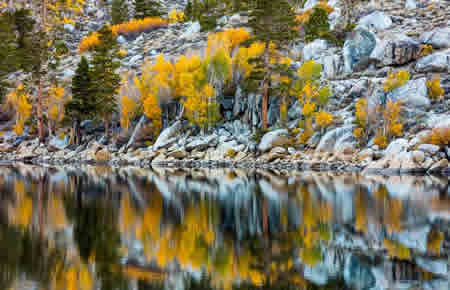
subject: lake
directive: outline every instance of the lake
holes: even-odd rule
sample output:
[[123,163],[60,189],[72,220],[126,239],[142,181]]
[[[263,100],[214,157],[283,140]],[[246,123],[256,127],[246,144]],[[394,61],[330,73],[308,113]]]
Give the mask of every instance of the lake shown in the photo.
[[195,170],[120,168],[91,166],[41,167],[21,164],[0,166],[0,289],[101,290],[120,289],[138,290],[157,289],[449,289],[450,217],[450,190],[447,177],[425,176],[363,176],[356,174],[341,174],[292,171],[236,170],[227,169]]

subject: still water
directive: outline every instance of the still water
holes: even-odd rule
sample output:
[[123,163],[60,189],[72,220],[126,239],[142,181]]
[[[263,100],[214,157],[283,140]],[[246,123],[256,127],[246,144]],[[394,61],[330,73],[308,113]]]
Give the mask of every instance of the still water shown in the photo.
[[27,165],[0,166],[0,289],[101,290],[122,289],[137,290],[158,289],[449,289],[450,215],[450,191],[447,177],[397,177],[367,176],[303,172],[273,172],[254,170],[147,170],[134,168],[82,167],[47,168]]

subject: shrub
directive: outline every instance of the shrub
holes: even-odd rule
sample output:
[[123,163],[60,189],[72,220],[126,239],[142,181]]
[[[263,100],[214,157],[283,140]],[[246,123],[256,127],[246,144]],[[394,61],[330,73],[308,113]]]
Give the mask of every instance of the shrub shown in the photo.
[[[115,36],[122,35],[128,37],[134,37],[138,34],[148,32],[154,29],[167,26],[168,22],[164,19],[159,17],[148,17],[143,19],[133,19],[129,21],[124,23],[111,26],[111,30]],[[99,36],[98,32],[93,32],[82,40],[79,45],[79,52],[83,53],[94,48],[100,44]]]
[[228,150],[226,155],[227,157],[232,158],[236,156],[237,152],[233,149],[232,148]]
[[383,85],[385,92],[389,92],[393,91],[393,90],[403,86],[408,82],[410,78],[410,74],[406,71],[401,70],[396,73],[389,73],[388,77]]
[[428,95],[431,99],[435,100],[439,100],[443,98],[445,92],[443,88],[441,86],[440,78],[438,75],[437,77],[427,81]]
[[433,52],[433,48],[432,45],[423,44],[422,46],[421,44],[421,51],[420,55],[422,56],[426,56],[431,54]]
[[185,20],[185,15],[183,11],[179,11],[179,10],[174,9],[169,12],[168,17],[169,23],[173,23],[182,22]]
[[450,145],[450,127],[443,127],[439,128],[434,128],[429,136],[420,141],[423,143],[429,144],[433,144],[441,147],[448,146]]

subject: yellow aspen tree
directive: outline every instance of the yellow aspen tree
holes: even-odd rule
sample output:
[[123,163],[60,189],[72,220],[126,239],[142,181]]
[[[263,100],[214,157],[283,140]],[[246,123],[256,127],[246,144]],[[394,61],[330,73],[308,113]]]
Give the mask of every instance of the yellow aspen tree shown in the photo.
[[49,135],[53,135],[56,124],[62,121],[64,117],[64,106],[66,101],[65,98],[65,89],[61,87],[51,87],[49,90],[49,97],[47,100],[47,115],[49,131]]
[[22,84],[19,84],[16,89],[13,90],[7,97],[6,103],[14,108],[16,112],[16,123],[14,127],[15,133],[19,135],[23,134],[24,130],[25,122],[31,117],[32,111],[32,105],[29,100],[30,98],[26,90]]

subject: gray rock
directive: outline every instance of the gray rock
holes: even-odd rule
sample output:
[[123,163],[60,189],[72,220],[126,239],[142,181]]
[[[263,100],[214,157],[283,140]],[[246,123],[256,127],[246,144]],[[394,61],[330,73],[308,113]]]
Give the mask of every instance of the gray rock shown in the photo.
[[119,35],[116,40],[118,40],[116,41],[120,44],[125,44],[127,42],[126,38],[121,35]]
[[157,150],[161,148],[168,143],[168,141],[180,135],[184,127],[182,122],[180,121],[176,121],[173,125],[163,130],[157,139],[153,146],[154,150]]
[[376,40],[374,35],[370,32],[364,29],[357,29],[353,34],[351,38],[347,39],[344,44],[343,50],[344,64],[344,71],[347,73],[352,73],[350,72],[361,70],[366,68],[369,62],[369,58],[376,46]]
[[414,161],[419,164],[423,163],[425,159],[425,155],[424,152],[415,150],[415,151],[412,152],[412,156]]
[[417,59],[420,57],[421,49],[420,43],[403,34],[398,33],[394,34],[386,34],[383,40],[378,41],[375,48],[370,56],[370,59],[376,62],[379,66],[402,65]]
[[186,145],[186,149],[187,151],[191,151],[195,149],[198,150],[204,150],[213,145],[213,141],[217,141],[217,136],[215,135],[209,135],[211,136],[202,137],[198,137],[193,141],[189,143]]
[[398,154],[407,150],[409,145],[409,144],[408,140],[401,138],[399,138],[390,143],[386,149],[385,150],[385,156],[388,157],[394,156]]
[[427,93],[426,78],[419,78],[421,79],[411,80],[403,86],[394,90],[387,95],[388,100],[398,101],[402,101],[406,106],[413,107],[418,107],[425,108],[429,107],[431,103],[429,97],[428,99]]
[[419,150],[426,153],[434,155],[440,151],[440,147],[436,145],[430,144],[422,144],[418,146],[418,150]]
[[180,36],[180,38],[191,39],[195,37],[201,30],[201,27],[199,21],[192,23],[191,22],[185,32]]
[[69,146],[69,136],[67,136],[63,139],[58,138],[58,137],[55,136],[51,138],[47,147],[59,150],[63,150],[67,147]]
[[391,27],[392,25],[392,21],[391,17],[380,11],[376,11],[372,13],[361,18],[358,23],[357,27],[360,27],[365,28],[371,31],[382,31],[387,29]]
[[71,23],[67,23],[65,24],[64,25],[64,29],[65,31],[70,33],[74,33],[75,29],[75,28]]
[[444,276],[448,274],[448,262],[445,260],[432,260],[428,258],[424,258],[418,257],[415,259],[417,264],[424,269],[428,271],[437,275],[441,275]]
[[131,66],[137,66],[137,63],[141,60],[142,56],[140,55],[136,55],[132,57],[131,57],[129,61],[128,60],[128,65]]
[[330,46],[326,40],[321,39],[317,39],[312,42],[304,46],[303,51],[303,58],[305,61],[315,59],[320,59],[322,55],[322,54],[326,53],[329,47]]
[[443,27],[445,28],[438,27],[431,31],[426,32],[421,35],[420,40],[421,43],[428,44],[433,46],[433,48],[450,48],[450,27]]
[[352,143],[356,140],[353,135],[353,131],[355,127],[354,125],[349,125],[344,127],[336,128],[326,133],[321,139],[318,145],[317,144],[316,152],[335,152],[345,143]]
[[319,0],[307,0],[304,5],[303,8],[305,10],[310,9],[316,6],[319,2]]
[[415,9],[417,8],[417,4],[416,0],[406,0],[405,7],[405,8],[410,9]]
[[417,62],[415,67],[416,71],[421,72],[445,72],[450,71],[450,49],[441,52],[437,52],[422,58],[418,61]]
[[258,146],[258,150],[262,152],[266,152],[277,146],[281,146],[285,145],[289,143],[289,139],[288,132],[286,129],[279,129],[266,133],[261,140],[260,144]]
[[441,159],[441,160],[433,164],[428,171],[430,173],[440,172],[443,169],[447,168],[449,165],[449,163],[447,159]]

